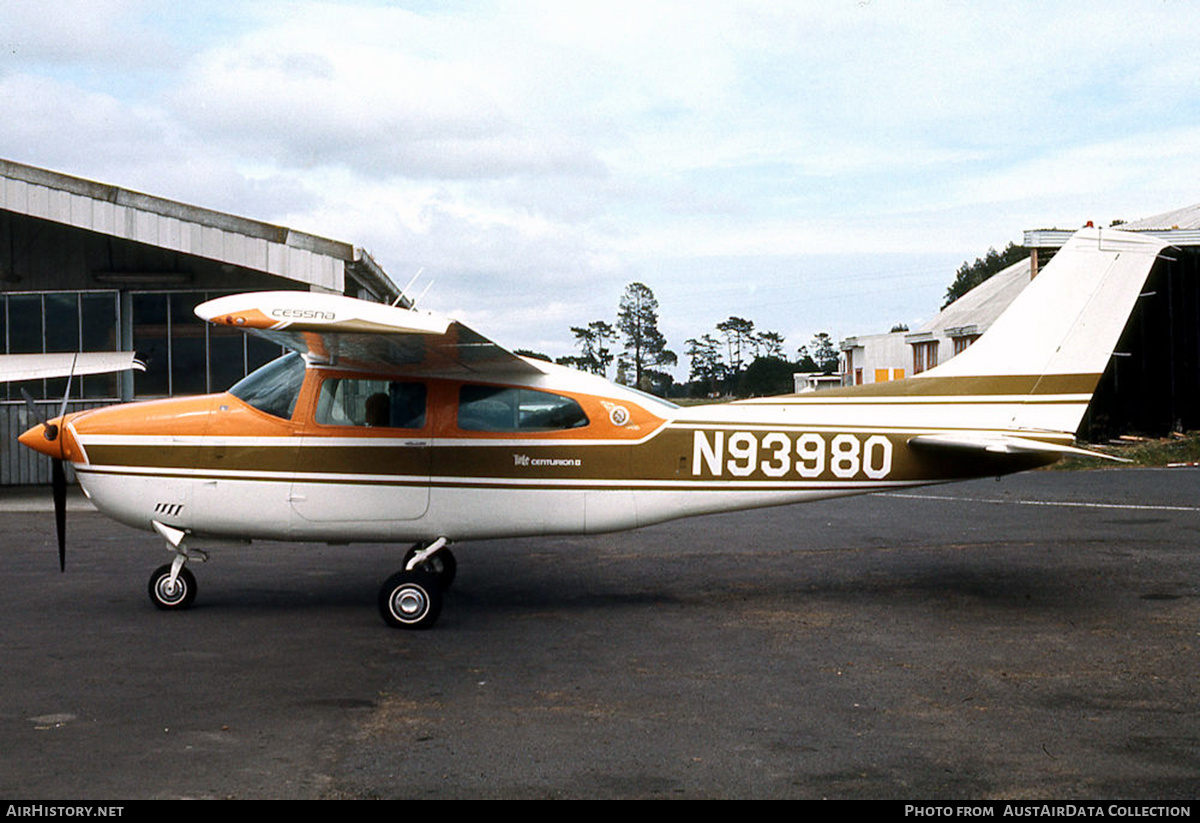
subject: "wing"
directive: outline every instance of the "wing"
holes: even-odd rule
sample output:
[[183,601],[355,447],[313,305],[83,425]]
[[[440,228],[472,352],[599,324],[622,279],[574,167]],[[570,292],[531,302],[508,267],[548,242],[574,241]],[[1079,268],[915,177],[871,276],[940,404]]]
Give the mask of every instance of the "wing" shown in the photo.
[[20,354],[0,355],[0,382],[18,381],[115,372],[133,369],[144,371],[146,366],[137,360],[134,352],[87,352],[80,353]]
[[536,367],[459,323],[442,316],[335,295],[295,291],[239,293],[215,299],[196,307],[195,314],[210,323],[247,330],[303,354],[315,361],[371,370],[383,367],[415,373],[463,374],[485,372],[508,373],[538,373]]

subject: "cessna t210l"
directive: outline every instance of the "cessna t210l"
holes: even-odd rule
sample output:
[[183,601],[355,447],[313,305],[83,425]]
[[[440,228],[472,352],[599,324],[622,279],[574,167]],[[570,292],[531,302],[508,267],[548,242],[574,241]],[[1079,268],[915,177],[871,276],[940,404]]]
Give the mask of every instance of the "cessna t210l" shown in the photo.
[[514,355],[458,323],[426,312],[313,293],[272,292],[222,296],[195,309],[207,321],[256,333],[293,350],[218,395],[136,403],[71,414],[23,433],[21,443],[73,466],[84,491],[101,512],[131,526],[158,531],[175,557],[150,578],[149,595],[159,609],[186,609],[196,596],[196,581],[186,565],[220,546],[259,540],[411,543],[401,569],[383,584],[378,600],[383,620],[396,627],[426,628],[436,621],[456,567],[449,543],[489,538],[609,532],[690,516],[808,501],[1015,472],[1044,465],[1074,451],[1074,433],[1163,243],[1131,233],[1086,229],[1077,233],[978,341],[954,359],[907,380],[683,409],[589,374]]

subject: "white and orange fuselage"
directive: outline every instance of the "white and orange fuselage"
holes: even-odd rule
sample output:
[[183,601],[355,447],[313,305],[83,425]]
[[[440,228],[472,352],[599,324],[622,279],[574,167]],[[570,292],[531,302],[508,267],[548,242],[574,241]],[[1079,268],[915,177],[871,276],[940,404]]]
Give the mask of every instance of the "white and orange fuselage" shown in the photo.
[[[482,385],[456,379],[422,378],[428,410],[419,429],[317,423],[317,408],[324,381],[381,376],[321,367],[307,368],[290,418],[271,415],[229,393],[125,405],[69,415],[60,443],[39,444],[35,429],[23,437],[25,444],[59,453],[73,464],[81,486],[101,511],[128,525],[148,529],[156,521],[200,537],[344,542],[452,540],[624,530],[685,516],[805,501],[1008,472],[1050,462],[1056,453],[997,454],[968,462],[912,443],[918,438],[968,430],[997,437],[1031,435],[1002,426],[1031,396],[999,381],[991,395],[889,395],[883,392],[825,392],[734,404],[677,408],[579,373],[544,364],[539,375],[518,377],[504,386],[537,389],[576,401],[588,422],[560,430],[494,432],[462,427],[460,400],[465,387]],[[1087,389],[1036,396],[1047,409],[1087,403]],[[1047,444],[1070,444],[1071,436],[1041,432],[1037,437]]]
[[[909,380],[728,404],[679,408],[582,372],[513,356],[457,323],[414,311],[313,294],[277,293],[224,297],[196,309],[211,322],[249,329],[295,349],[290,367],[281,359],[224,394],[132,404],[70,415],[57,442],[46,442],[32,429],[21,442],[72,463],[82,486],[100,510],[129,525],[150,529],[156,523],[199,537],[347,542],[458,540],[621,530],[693,515],[790,503],[1011,472],[1045,464],[1072,450],[1073,435],[1162,243],[1113,230],[1078,233],[977,343],[945,364]],[[402,417],[369,421],[368,390],[408,409]]]
[[[1162,243],[1118,231],[1079,232],[978,341],[949,362],[905,381],[683,409],[581,372],[515,356],[459,323],[414,310],[313,293],[262,293],[222,297],[196,308],[205,321],[252,331],[293,350],[219,395],[145,402],[77,413],[25,432],[20,442],[52,457],[61,480],[61,461],[71,461],[83,489],[101,511],[122,522],[162,534],[175,558],[151,574],[149,598],[160,609],[187,609],[196,595],[196,579],[185,565],[226,541],[413,542],[401,570],[384,581],[377,603],[386,624],[425,629],[436,621],[456,567],[448,543],[489,538],[617,531],[689,516],[785,504],[1013,472],[1046,464],[1076,450],[1073,437]],[[65,480],[54,485],[62,565]]]

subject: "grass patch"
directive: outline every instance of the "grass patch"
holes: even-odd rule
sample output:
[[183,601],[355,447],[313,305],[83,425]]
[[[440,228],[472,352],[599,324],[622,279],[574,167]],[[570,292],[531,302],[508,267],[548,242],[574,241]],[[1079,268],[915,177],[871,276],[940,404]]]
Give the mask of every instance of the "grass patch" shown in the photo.
[[1118,463],[1104,459],[1068,456],[1049,467],[1055,470],[1072,470],[1121,467],[1164,467],[1180,464],[1200,464],[1200,432],[1189,432],[1185,434],[1155,439],[1150,438],[1122,439],[1111,441],[1106,444],[1080,444],[1084,447],[1130,461],[1126,463]]

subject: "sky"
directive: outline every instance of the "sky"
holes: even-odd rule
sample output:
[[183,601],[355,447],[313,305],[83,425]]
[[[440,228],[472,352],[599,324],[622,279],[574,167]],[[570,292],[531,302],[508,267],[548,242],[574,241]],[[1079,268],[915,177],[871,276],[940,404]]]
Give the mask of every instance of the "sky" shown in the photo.
[[146,0],[5,0],[0,7],[0,157],[277,224],[363,246],[401,287],[417,274],[422,307],[453,316],[505,346],[561,355],[575,353],[571,327],[615,318],[620,295],[631,281],[648,284],[659,301],[660,325],[686,376],[685,343],[733,315],[784,335],[789,355],[820,331],[836,337],[884,332],[897,322],[915,328],[938,312],[957,267],[1021,239],[1023,230],[1137,219],[1200,202],[1200,61],[1194,55],[1200,5],[1177,0],[977,3],[885,0],[628,2],[150,2]]

